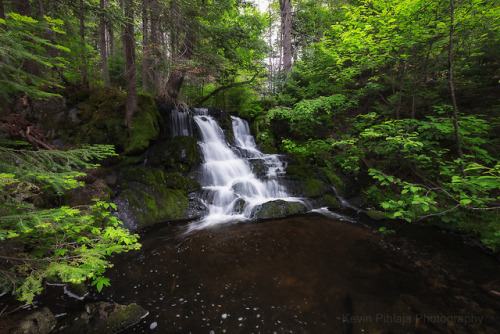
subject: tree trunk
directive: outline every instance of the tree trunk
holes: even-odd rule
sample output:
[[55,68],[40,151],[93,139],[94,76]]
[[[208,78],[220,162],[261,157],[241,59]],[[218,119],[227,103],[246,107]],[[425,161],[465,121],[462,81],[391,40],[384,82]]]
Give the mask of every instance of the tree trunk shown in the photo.
[[115,53],[114,28],[113,24],[112,22],[108,22],[107,25],[107,33],[108,31],[107,38],[107,43],[109,46],[109,56],[113,56]]
[[[166,97],[168,101],[172,103],[176,103],[178,98],[179,93],[187,70],[184,66],[178,66],[173,69],[170,75],[167,83],[166,92]],[[190,60],[193,53],[193,48],[194,40],[188,31],[184,39],[183,46],[179,52],[179,58],[183,58],[180,60]]]
[[455,136],[458,154],[461,160],[461,167],[462,175],[465,177],[464,165],[463,164],[464,160],[459,133],[458,114],[458,110],[455,93],[454,84],[454,78],[452,58],[453,43],[454,27],[454,0],[450,0],[450,30],[449,37],[448,60],[449,82],[450,91],[453,109],[453,120]]
[[80,36],[81,40],[80,44],[81,50],[82,64],[80,69],[81,73],[81,79],[83,84],[87,86],[88,86],[87,69],[87,59],[85,51],[84,53],[85,47],[85,23],[84,19],[85,17],[85,11],[84,0],[80,0]]
[[39,10],[40,19],[44,19],[43,18],[45,15],[45,11],[43,3],[43,0],[38,0],[38,4]]
[[[108,86],[109,88],[109,82],[108,59],[107,45],[106,36],[106,23],[104,17],[102,17],[100,21],[100,29],[101,51],[102,64],[103,78],[103,86],[107,88]],[[100,0],[100,8],[103,13],[106,5],[105,0]]]
[[[29,0],[16,0],[16,8],[18,13],[22,15],[31,17],[31,9]],[[40,75],[40,71],[36,63],[32,61],[28,60],[26,60],[24,66],[25,71],[29,74],[31,75],[38,76]]]
[[127,93],[126,97],[125,114],[125,122],[129,129],[131,128],[131,118],[138,108],[137,101],[136,78],[135,53],[134,24],[134,15],[133,0],[125,0],[125,16],[127,20],[124,31],[124,47],[126,67],[126,89]]
[[157,71],[157,63],[159,62],[160,54],[158,47],[159,43],[159,29],[160,21],[158,13],[156,9],[157,8],[153,8],[150,19],[150,31],[149,42],[151,46],[149,49],[150,51],[150,76],[150,90],[158,92],[160,87],[160,77]]
[[292,66],[292,55],[291,32],[292,29],[291,24],[291,0],[280,0],[280,7],[282,18],[282,28],[281,26],[283,36],[282,40],[283,46],[283,68],[285,73],[290,73]]
[[31,16],[31,13],[30,4],[29,0],[16,0],[16,8],[18,13],[25,16]]
[[5,21],[5,11],[4,9],[3,0],[0,0],[0,19],[4,19]]
[[142,0],[142,10],[143,32],[143,44],[142,67],[142,88],[145,93],[149,91],[148,83],[149,57],[149,49],[148,26],[149,22],[148,15],[148,10],[149,0]]

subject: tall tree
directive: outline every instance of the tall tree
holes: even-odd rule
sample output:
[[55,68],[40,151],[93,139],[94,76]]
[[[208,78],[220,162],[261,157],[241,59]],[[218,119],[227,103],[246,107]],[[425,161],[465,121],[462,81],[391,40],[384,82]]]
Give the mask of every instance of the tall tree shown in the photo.
[[149,55],[149,42],[148,31],[149,17],[148,12],[149,0],[142,0],[142,14],[143,36],[143,43],[142,66],[142,88],[144,92],[148,92],[149,88],[148,85]]
[[80,25],[80,46],[82,53],[82,58],[83,58],[80,70],[81,72],[81,81],[84,85],[88,85],[88,77],[87,61],[86,56],[84,51],[85,49],[85,7],[84,0],[80,0],[80,11],[79,15]]
[[137,111],[138,107],[136,83],[135,49],[134,26],[134,0],[125,0],[124,6],[126,21],[124,32],[124,47],[125,61],[126,89],[127,93],[126,97],[125,114],[125,120],[126,124],[130,129],[131,125],[131,119],[133,115]]
[[3,0],[0,0],[0,19],[5,19],[5,12],[3,2]]
[[464,158],[462,150],[460,137],[459,133],[458,116],[458,110],[455,92],[454,84],[453,61],[453,48],[454,26],[454,13],[455,11],[454,0],[450,0],[450,27],[449,34],[448,57],[449,84],[451,97],[453,110],[453,120],[455,139],[457,147],[457,151],[461,160],[460,164],[462,174],[465,178],[464,164]]
[[106,5],[106,0],[100,0],[100,7],[102,16],[100,22],[100,31],[101,51],[103,78],[103,87],[109,87],[109,81],[108,60],[108,51],[106,33],[106,28],[107,24],[104,16],[104,12]]
[[283,59],[283,69],[285,73],[290,73],[292,66],[292,44],[291,37],[292,29],[291,16],[292,12],[291,7],[291,0],[280,0],[281,20],[282,39]]

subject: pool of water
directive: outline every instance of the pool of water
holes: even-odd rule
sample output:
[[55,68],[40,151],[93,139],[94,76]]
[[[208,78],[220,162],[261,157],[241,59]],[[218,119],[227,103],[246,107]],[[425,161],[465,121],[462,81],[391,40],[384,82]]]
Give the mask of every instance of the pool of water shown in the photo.
[[105,275],[111,279],[111,286],[104,289],[102,294],[93,293],[85,302],[76,301],[63,294],[41,300],[39,305],[48,304],[54,313],[66,313],[92,300],[106,300],[124,304],[137,302],[151,313],[139,323],[126,329],[123,333],[432,333],[497,333],[500,326],[500,298],[497,294],[500,286],[499,261],[476,248],[465,245],[458,239],[434,230],[414,228],[400,230],[394,235],[383,235],[364,225],[314,214],[284,219],[249,223],[228,224],[187,233],[188,224],[158,226],[143,233],[141,250],[120,255],[114,259],[114,266]]

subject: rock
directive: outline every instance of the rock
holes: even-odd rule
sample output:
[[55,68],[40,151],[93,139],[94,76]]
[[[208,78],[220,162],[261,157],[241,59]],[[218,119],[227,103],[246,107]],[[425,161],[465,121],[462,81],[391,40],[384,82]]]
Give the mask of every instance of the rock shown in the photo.
[[135,303],[127,305],[122,305],[114,303],[104,302],[99,302],[85,305],[85,311],[75,316],[70,317],[64,321],[62,325],[57,328],[53,333],[84,334],[102,334],[115,333],[138,322],[143,318],[148,315],[148,311]]
[[56,318],[48,308],[45,307],[40,310],[33,313],[28,316],[21,321],[18,326],[15,330],[10,333],[14,334],[48,334],[53,330],[56,325]]
[[97,199],[107,201],[109,201],[111,196],[112,191],[107,185],[105,181],[98,179],[91,184],[76,188],[68,191],[69,201],[69,205],[72,207],[83,205],[90,205],[94,204],[92,199]]
[[389,218],[387,213],[382,212],[377,210],[369,210],[364,213],[368,216],[368,217],[374,220],[380,220]]
[[149,168],[145,166],[139,167],[132,167],[124,170],[122,174],[121,186],[122,192],[112,201],[117,205],[118,209],[117,215],[119,219],[123,221],[125,227],[130,229],[135,230],[161,222],[199,217],[207,208],[197,200],[188,198],[188,193],[200,188],[198,183],[178,173],[164,173],[160,168]]
[[177,172],[185,175],[195,167],[200,162],[200,154],[196,137],[176,136],[172,140],[156,144],[150,148],[146,156],[146,164],[153,167],[161,167],[171,172]]
[[253,208],[250,216],[254,219],[268,219],[281,218],[293,215],[302,214],[308,211],[306,205],[300,202],[292,202],[281,200],[274,200],[262,204]]
[[68,117],[77,120],[68,124],[75,128],[72,132],[68,130],[65,139],[69,142],[77,144],[81,142],[95,144],[111,144],[115,145],[117,152],[129,156],[141,155],[149,146],[151,142],[157,139],[160,133],[160,129],[162,120],[155,103],[152,97],[140,94],[138,96],[138,111],[132,116],[130,129],[124,122],[125,106],[125,101],[126,95],[122,92],[110,89],[92,88],[90,92],[89,98],[77,105],[78,112],[73,111]]

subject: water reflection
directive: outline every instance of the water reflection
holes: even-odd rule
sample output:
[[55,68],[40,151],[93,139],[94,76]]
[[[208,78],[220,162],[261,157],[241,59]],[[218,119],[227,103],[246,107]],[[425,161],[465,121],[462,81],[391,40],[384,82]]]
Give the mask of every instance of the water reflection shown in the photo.
[[[143,248],[138,252],[125,254],[115,260],[115,267],[108,274],[112,279],[112,287],[104,290],[106,298],[121,303],[137,302],[150,311],[150,315],[140,323],[126,330],[127,333],[142,332],[175,333],[199,332],[230,333],[357,333],[365,332],[393,333],[447,331],[451,325],[455,328],[498,328],[498,302],[479,290],[465,291],[475,284],[463,283],[449,277],[441,277],[441,272],[421,274],[408,256],[390,248],[388,243],[362,226],[331,219],[320,215],[307,216],[250,224],[226,225],[211,229],[194,231],[186,235],[183,228],[168,227],[151,231],[143,239]],[[464,325],[463,316],[484,316]]]

